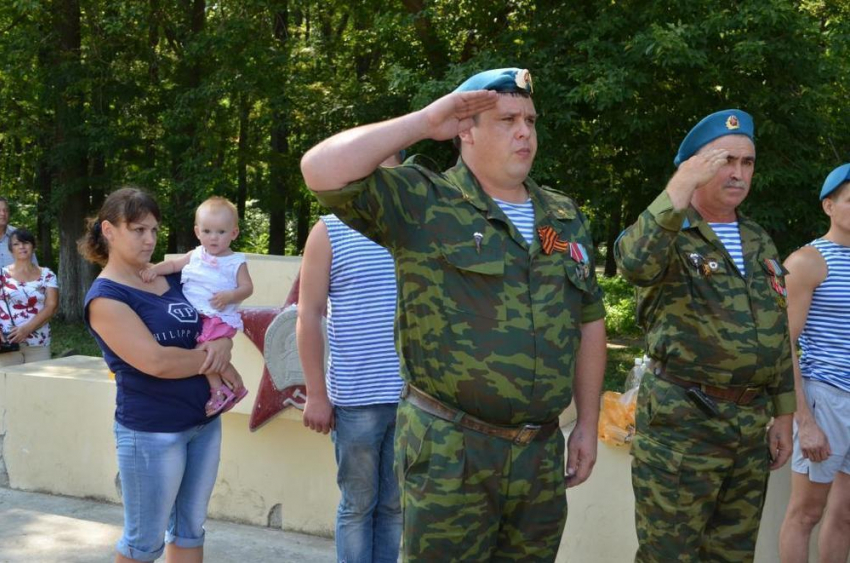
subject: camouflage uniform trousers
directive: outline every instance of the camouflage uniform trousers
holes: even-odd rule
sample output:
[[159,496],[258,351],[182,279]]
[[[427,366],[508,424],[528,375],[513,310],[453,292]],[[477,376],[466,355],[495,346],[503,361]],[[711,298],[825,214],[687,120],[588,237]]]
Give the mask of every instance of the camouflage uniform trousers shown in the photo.
[[721,415],[711,419],[689,400],[683,387],[659,379],[648,372],[642,382],[638,400],[636,423],[637,433],[632,448],[632,479],[636,504],[636,524],[639,546],[635,561],[665,563],[676,561],[695,562],[752,562],[769,474],[769,464],[766,427],[771,417],[772,405],[767,393],[746,406],[715,400]]
[[451,562],[502,561],[544,562],[555,560],[566,520],[567,512],[564,482],[564,438],[560,431],[524,446],[466,429],[428,414],[402,400],[398,408],[395,450],[395,467],[399,479],[403,517],[403,560]]

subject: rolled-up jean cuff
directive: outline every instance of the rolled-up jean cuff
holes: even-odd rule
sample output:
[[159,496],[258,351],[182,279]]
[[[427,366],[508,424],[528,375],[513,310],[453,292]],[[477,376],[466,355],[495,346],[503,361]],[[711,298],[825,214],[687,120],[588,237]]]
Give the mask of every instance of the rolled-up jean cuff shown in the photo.
[[181,548],[194,548],[203,546],[205,539],[205,532],[198,538],[187,538],[179,537],[167,532],[165,539],[165,543],[169,544],[173,544]]
[[153,552],[147,552],[131,548],[122,541],[119,541],[115,549],[122,555],[127,558],[139,561],[150,562],[154,561],[160,557],[164,550],[164,546],[161,548]]

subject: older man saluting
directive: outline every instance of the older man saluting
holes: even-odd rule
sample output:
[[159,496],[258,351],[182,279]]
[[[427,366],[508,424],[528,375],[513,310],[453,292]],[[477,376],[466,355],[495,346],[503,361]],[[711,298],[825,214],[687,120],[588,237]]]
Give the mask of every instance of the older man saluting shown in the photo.
[[[346,131],[324,141],[305,154],[301,167],[308,187],[347,224],[387,248],[395,259],[398,287],[397,338],[405,387],[398,409],[395,452],[404,522],[404,560],[486,561],[497,560],[553,561],[566,518],[565,488],[585,481],[596,459],[598,402],[605,361],[604,311],[593,267],[592,243],[588,223],[570,198],[539,186],[528,175],[537,150],[536,117],[529,71],[513,68],[487,71],[471,77],[454,92],[418,111],[395,119]],[[378,165],[389,156],[425,138],[459,141],[461,156],[456,166],[440,174],[416,163],[384,170]],[[564,441],[556,419],[575,394],[579,418],[569,441],[565,475]]]
[[639,395],[632,471],[639,545],[636,562],[703,561],[752,562],[769,470],[781,467],[791,455],[791,427],[795,396],[786,306],[784,273],[774,243],[763,229],[736,210],[749,193],[756,158],[752,117],[736,109],[711,114],[696,125],[682,143],[674,162],[678,169],[659,196],[622,235],[615,250],[622,274],[638,287],[637,320],[646,333],[646,347],[654,368],[645,376]]

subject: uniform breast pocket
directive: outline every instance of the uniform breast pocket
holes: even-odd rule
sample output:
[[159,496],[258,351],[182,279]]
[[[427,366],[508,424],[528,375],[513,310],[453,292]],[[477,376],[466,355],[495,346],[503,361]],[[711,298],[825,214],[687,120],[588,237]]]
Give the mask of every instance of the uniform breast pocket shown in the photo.
[[458,248],[444,247],[441,252],[446,263],[444,267],[444,290],[446,297],[446,307],[474,315],[502,321],[506,320],[506,308],[504,290],[505,255],[497,246],[483,247],[479,249],[472,247],[464,247]]
[[688,275],[691,295],[696,304],[709,310],[721,310],[731,307],[731,303],[726,303],[731,297],[729,289],[733,276],[740,276],[736,269],[719,256],[705,256],[695,253],[684,253],[684,270]]

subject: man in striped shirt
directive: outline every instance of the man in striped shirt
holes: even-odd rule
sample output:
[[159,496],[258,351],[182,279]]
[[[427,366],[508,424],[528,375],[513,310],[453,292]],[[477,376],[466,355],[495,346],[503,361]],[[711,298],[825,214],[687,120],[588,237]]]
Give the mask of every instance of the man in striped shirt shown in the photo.
[[[304,425],[323,434],[332,432],[338,469],[337,480],[341,493],[336,522],[337,559],[341,562],[397,562],[402,526],[398,487],[393,470],[396,411],[402,384],[399,374],[399,362],[395,347],[393,326],[396,304],[396,287],[393,260],[388,251],[345,225],[335,215],[326,215],[314,226],[307,240],[302,263],[297,326],[298,349],[304,371],[307,395],[303,416]],[[324,342],[321,320],[327,306],[330,359],[326,375],[323,370]],[[398,153],[384,162],[381,166],[395,166],[402,162]]]
[[780,535],[780,554],[782,563],[804,563],[808,561],[810,537],[813,527],[823,519],[818,538],[820,562],[846,562],[850,551],[850,324],[850,169],[849,162],[833,170],[825,180],[820,194],[823,210],[830,219],[830,228],[826,234],[791,254],[786,261],[789,323],[793,344],[798,341],[803,354],[798,363],[794,354],[794,371],[797,394],[791,497]]
[[660,195],[621,236],[614,250],[623,276],[637,286],[637,318],[646,335],[646,349],[654,363],[643,378],[638,400],[632,469],[638,541],[637,562],[752,561],[769,472],[782,466],[791,455],[791,424],[795,401],[790,345],[785,308],[784,273],[771,237],[758,225],[737,210],[749,193],[756,158],[753,121],[750,115],[735,109],[716,112],[701,120],[686,136],[673,163],[678,167]]

